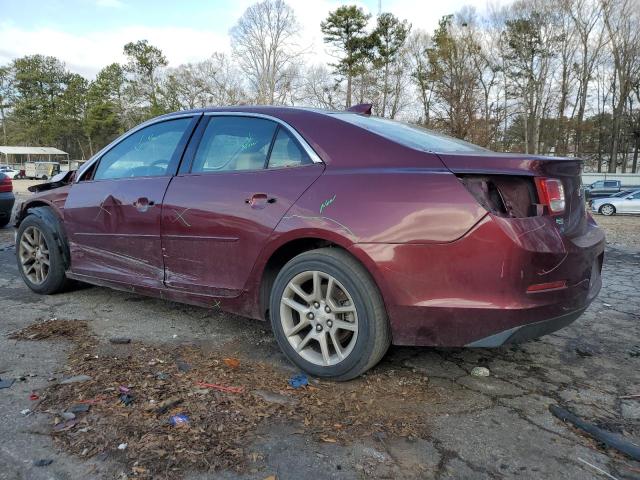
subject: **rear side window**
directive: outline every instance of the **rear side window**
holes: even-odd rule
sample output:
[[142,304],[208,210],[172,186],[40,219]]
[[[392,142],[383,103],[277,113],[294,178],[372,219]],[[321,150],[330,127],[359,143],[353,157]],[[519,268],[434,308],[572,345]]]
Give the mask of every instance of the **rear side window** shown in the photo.
[[215,116],[210,118],[199,145],[193,163],[191,173],[209,173],[225,171],[256,170],[265,168],[271,144],[278,125],[272,121],[258,118],[225,116]]
[[604,184],[604,186],[608,188],[613,187],[617,187],[618,183],[615,181],[605,181]]
[[442,153],[487,152],[487,150],[479,146],[425,129],[418,126],[383,118],[366,116],[350,113],[336,113],[336,118],[353,124],[395,142],[414,149],[431,152]]
[[95,171],[94,180],[100,180],[136,177],[162,176],[167,174],[174,153],[192,118],[181,118],[157,123],[144,128],[130,135],[102,156]]
[[279,128],[270,154],[268,168],[282,168],[300,166],[312,163],[312,161],[294,138],[283,128]]

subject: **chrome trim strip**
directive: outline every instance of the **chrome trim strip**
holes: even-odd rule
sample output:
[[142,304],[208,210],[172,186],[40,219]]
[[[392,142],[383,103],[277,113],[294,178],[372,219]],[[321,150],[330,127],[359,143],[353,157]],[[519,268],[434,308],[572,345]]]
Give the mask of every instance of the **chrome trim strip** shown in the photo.
[[260,113],[246,112],[220,111],[216,111],[212,112],[204,112],[204,116],[236,116],[261,118],[273,121],[281,125],[286,128],[288,132],[292,134],[304,149],[314,163],[324,163],[315,151],[301,135],[288,123],[276,117]]
[[111,142],[96,153],[86,162],[79,168],[73,183],[78,183],[80,180],[84,172],[109,150],[131,135],[135,133],[141,129],[154,124],[174,119],[181,118],[201,116],[203,112],[192,112],[190,113],[172,115],[172,114],[165,115],[148,120],[134,127]]

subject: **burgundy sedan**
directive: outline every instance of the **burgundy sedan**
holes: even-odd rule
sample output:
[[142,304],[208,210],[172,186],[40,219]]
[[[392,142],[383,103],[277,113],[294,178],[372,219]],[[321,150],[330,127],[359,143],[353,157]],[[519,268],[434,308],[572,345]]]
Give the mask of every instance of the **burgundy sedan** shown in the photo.
[[291,361],[310,374],[344,380],[365,372],[380,360],[391,343],[402,345],[490,347],[527,340],[556,330],[578,318],[601,288],[604,236],[586,210],[580,181],[581,163],[578,159],[500,154],[414,126],[354,112],[337,112],[298,108],[236,107],[180,112],[159,117],[138,126],[100,151],[77,172],[55,177],[22,205],[18,213],[17,261],[25,282],[35,293],[50,294],[63,290],[70,279],[270,320],[279,345]]

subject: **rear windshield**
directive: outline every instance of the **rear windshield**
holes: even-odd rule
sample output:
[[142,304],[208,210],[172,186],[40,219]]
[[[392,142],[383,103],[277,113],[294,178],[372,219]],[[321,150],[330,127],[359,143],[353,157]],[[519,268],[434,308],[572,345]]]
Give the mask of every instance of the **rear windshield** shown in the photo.
[[479,146],[410,124],[378,117],[372,117],[349,113],[336,113],[335,117],[370,131],[393,141],[414,149],[432,152],[441,153],[487,152],[487,150]]

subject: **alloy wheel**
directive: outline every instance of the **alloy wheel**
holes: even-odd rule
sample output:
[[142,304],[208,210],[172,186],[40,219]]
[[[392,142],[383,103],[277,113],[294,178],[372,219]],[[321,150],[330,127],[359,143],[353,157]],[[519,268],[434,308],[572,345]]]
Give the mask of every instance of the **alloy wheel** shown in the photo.
[[22,269],[24,274],[32,283],[37,285],[41,284],[46,280],[49,273],[50,263],[49,249],[43,232],[34,226],[31,226],[25,229],[20,239],[19,250],[19,256]]
[[318,271],[306,271],[298,274],[290,280],[283,292],[280,304],[280,319],[285,336],[298,355],[315,365],[324,366],[336,365],[348,357],[355,345],[358,333],[358,318],[355,304],[352,297],[345,287],[332,275]]
[[608,204],[605,204],[601,209],[601,211],[603,214],[608,216],[613,214],[614,212],[614,207]]

